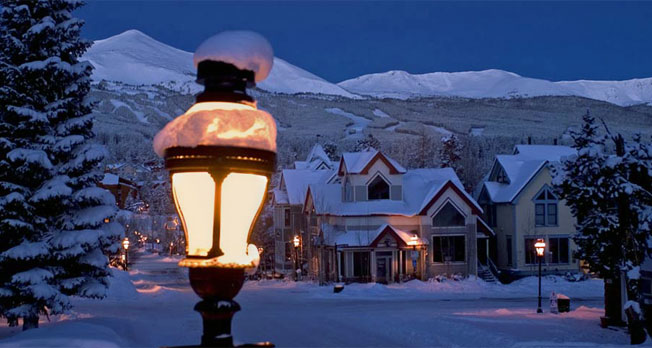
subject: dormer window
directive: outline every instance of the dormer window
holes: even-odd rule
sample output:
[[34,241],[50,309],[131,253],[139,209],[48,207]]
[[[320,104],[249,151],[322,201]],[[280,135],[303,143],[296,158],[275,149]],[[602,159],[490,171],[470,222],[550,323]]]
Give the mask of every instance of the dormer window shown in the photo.
[[379,174],[369,183],[368,187],[368,200],[377,200],[390,199],[390,186]]

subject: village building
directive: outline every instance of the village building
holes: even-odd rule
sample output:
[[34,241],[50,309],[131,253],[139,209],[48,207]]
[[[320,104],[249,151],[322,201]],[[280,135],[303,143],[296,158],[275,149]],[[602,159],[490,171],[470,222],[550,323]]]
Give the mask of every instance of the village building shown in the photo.
[[294,236],[300,236],[307,227],[305,217],[303,213],[303,205],[308,187],[311,183],[324,183],[335,176],[334,165],[318,143],[311,150],[305,161],[296,161],[293,165],[294,169],[282,169],[278,187],[273,190],[272,198],[275,241],[274,262],[276,271],[290,276],[295,270],[294,265],[295,254],[292,243]]
[[564,200],[559,199],[552,188],[550,167],[565,157],[574,154],[575,150],[567,146],[547,145],[517,145],[511,155],[497,155],[490,171],[479,192],[478,201],[482,206],[485,213],[485,219],[496,233],[496,239],[491,242],[489,263],[493,263],[505,279],[509,279],[534,274],[538,271],[538,261],[534,245],[535,241],[540,238],[544,239],[547,245],[547,251],[542,261],[544,273],[562,274],[568,272],[579,272],[581,263],[572,257],[576,247],[572,239],[575,229],[575,220]]
[[[317,170],[304,169],[284,170],[280,186],[275,195],[275,207],[301,207],[302,216],[290,210],[289,216],[274,215],[284,227],[287,222],[292,226],[282,238],[277,233],[277,253],[283,253],[283,260],[277,257],[277,268],[284,261],[292,268],[297,254],[303,275],[320,281],[373,282],[391,283],[412,278],[427,279],[440,275],[465,276],[478,275],[478,249],[486,256],[487,239],[493,232],[481,219],[482,209],[466,191],[453,170],[449,168],[407,170],[394,160],[379,151],[373,150],[366,152],[344,153],[336,168]],[[291,241],[296,235],[300,240],[300,246],[295,255]]]
[[139,195],[139,190],[137,184],[116,174],[109,173],[105,173],[103,179],[96,185],[107,190],[115,197],[117,207],[118,206],[121,210],[127,208],[128,202],[130,201],[135,201]]

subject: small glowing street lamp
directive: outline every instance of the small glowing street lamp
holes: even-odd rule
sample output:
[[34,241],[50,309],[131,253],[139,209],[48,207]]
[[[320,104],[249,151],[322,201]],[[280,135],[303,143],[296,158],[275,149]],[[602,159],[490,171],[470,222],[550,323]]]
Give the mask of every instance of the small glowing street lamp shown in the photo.
[[537,313],[542,313],[542,307],[541,282],[542,276],[541,272],[542,266],[542,262],[546,245],[544,239],[537,239],[534,245],[537,255],[539,263],[539,272],[538,295],[538,306]]
[[241,308],[233,299],[243,286],[245,269],[257,267],[260,258],[257,248],[248,242],[254,224],[262,208],[276,160],[276,125],[271,115],[256,108],[255,100],[245,92],[268,75],[273,61],[273,52],[268,42],[256,33],[236,31],[222,33],[210,38],[200,45],[194,55],[194,61],[197,68],[197,82],[204,85],[205,91],[196,96],[196,102],[189,110],[166,125],[154,139],[154,150],[165,159],[165,164],[170,173],[173,199],[184,230],[186,257],[179,262],[180,266],[189,268],[190,283],[195,293],[203,300],[194,307],[203,317],[202,346],[232,347],[231,323],[233,315]]
[[410,237],[410,241],[408,243],[409,246],[412,246],[412,251],[411,256],[413,268],[413,277],[417,279],[417,260],[419,255],[418,254],[417,248],[419,245],[419,236],[415,233]]
[[122,244],[124,251],[124,258],[123,258],[125,270],[128,270],[128,250],[130,242],[129,241],[128,237],[125,237],[122,242]]
[[293,239],[293,243],[295,251],[295,281],[298,281],[299,275],[299,256],[298,251],[300,244],[300,237],[296,234]]

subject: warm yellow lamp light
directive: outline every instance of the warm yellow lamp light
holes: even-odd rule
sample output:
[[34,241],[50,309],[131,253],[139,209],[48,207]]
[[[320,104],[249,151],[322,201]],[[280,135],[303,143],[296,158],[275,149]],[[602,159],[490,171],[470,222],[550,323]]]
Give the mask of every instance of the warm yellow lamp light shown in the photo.
[[293,243],[295,248],[298,248],[300,244],[300,240],[299,236],[295,235],[293,239]]
[[130,243],[128,238],[126,237],[125,237],[122,242],[123,248],[126,250],[128,250]]
[[544,256],[544,253],[546,245],[544,239],[537,239],[537,240],[534,245],[536,250],[537,256],[542,257]]

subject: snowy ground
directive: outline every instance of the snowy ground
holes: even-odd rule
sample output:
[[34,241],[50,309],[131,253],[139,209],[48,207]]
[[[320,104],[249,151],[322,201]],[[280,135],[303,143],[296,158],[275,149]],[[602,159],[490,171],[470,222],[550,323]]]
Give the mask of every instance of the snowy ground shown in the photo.
[[[599,328],[599,318],[602,313],[602,282],[595,280],[571,284],[557,278],[545,278],[544,293],[554,290],[572,297],[572,313],[558,315],[547,313],[536,315],[536,278],[528,278],[510,285],[488,284],[478,280],[439,283],[415,281],[396,285],[361,284],[347,285],[341,294],[334,294],[331,287],[320,287],[314,284],[277,281],[247,282],[237,298],[243,309],[235,316],[233,329],[236,340],[242,342],[272,341],[279,346],[557,346],[627,345],[628,337],[623,330],[603,329]],[[88,347],[181,345],[198,343],[201,330],[200,316],[191,309],[198,299],[189,287],[185,270],[176,266],[177,260],[141,253],[129,273],[116,271],[108,298],[102,301],[76,300],[73,313],[42,320],[40,329],[21,332],[19,328],[0,327],[0,346],[83,346]]]

